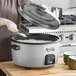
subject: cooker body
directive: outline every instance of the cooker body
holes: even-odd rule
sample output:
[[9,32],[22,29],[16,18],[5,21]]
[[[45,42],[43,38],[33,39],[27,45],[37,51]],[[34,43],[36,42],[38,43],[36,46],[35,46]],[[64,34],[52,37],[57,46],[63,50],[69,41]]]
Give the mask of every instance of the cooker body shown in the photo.
[[40,44],[42,45],[36,44],[37,45],[30,44],[26,44],[18,43],[13,41],[11,42],[12,48],[12,56],[14,63],[20,66],[32,68],[39,68],[52,66],[56,64],[57,63],[60,51],[59,52],[60,49],[60,45],[59,47],[60,43],[60,42],[45,44]]

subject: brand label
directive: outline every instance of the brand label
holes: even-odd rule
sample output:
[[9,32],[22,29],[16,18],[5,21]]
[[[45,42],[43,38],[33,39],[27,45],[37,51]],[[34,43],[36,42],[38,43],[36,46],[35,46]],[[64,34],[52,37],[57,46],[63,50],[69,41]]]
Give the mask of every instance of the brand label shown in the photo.
[[50,48],[46,48],[46,51],[49,52],[54,51],[54,47]]

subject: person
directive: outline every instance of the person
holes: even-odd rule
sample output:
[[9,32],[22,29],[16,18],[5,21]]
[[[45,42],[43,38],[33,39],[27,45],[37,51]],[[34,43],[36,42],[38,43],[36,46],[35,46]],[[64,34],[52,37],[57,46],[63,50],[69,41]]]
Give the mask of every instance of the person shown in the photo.
[[[24,1],[27,2],[30,0],[0,0],[0,61],[3,61],[12,60],[11,53],[11,46],[10,45],[11,41],[11,37],[13,34],[14,33],[18,31],[19,29],[20,28],[21,16],[18,12],[18,8]],[[17,29],[18,27],[18,30]]]
[[[7,61],[12,60],[11,53],[11,45],[10,47],[11,43],[11,37],[13,34],[14,33],[18,32],[20,27],[21,17],[19,13],[18,12],[18,8],[24,1],[27,2],[30,0],[0,0],[0,61]],[[5,76],[5,73],[4,75],[0,69],[0,76]]]

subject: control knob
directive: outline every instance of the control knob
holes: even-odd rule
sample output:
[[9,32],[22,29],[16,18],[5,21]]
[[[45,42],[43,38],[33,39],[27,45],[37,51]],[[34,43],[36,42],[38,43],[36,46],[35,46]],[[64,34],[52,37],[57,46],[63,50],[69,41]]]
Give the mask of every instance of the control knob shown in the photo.
[[65,40],[65,39],[64,35],[60,35],[59,37],[60,37],[62,41]]
[[70,34],[72,35],[69,35],[69,39],[72,40],[76,39],[75,38],[74,34]]

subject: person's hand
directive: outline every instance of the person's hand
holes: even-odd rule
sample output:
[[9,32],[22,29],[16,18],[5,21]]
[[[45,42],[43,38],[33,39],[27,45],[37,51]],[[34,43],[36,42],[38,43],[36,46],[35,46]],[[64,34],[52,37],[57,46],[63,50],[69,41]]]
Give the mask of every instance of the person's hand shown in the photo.
[[17,25],[11,21],[9,21],[5,24],[7,24],[8,31],[9,29],[10,31],[16,33],[14,32],[18,32]]
[[0,18],[0,26],[6,25],[8,29],[9,30],[11,30],[9,31],[16,33],[14,32],[18,32],[17,25],[13,22],[10,20],[4,18]]

